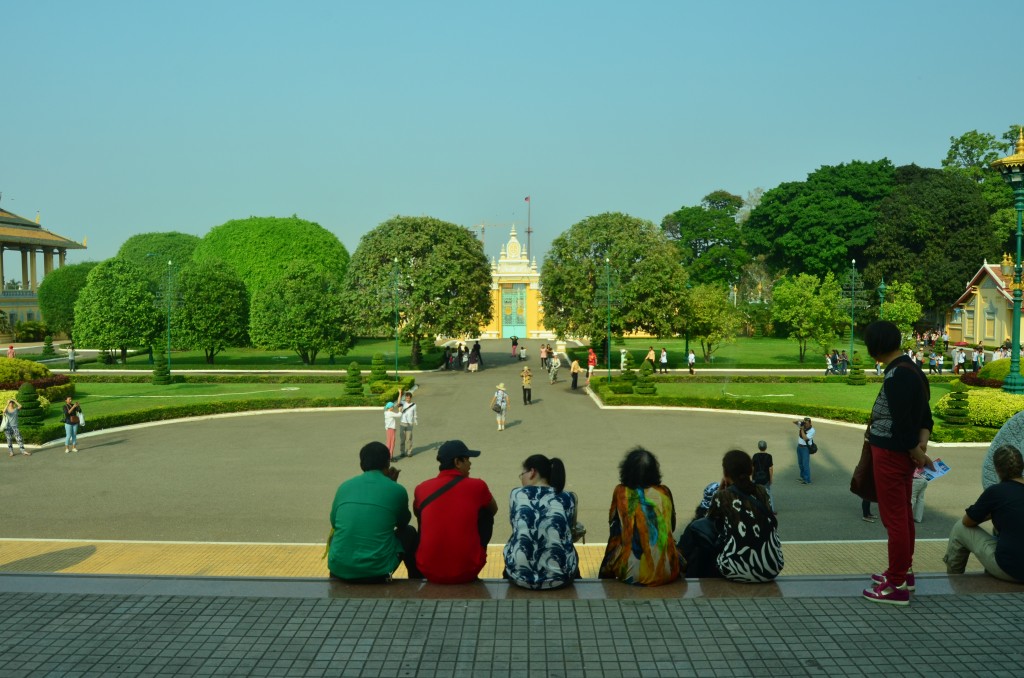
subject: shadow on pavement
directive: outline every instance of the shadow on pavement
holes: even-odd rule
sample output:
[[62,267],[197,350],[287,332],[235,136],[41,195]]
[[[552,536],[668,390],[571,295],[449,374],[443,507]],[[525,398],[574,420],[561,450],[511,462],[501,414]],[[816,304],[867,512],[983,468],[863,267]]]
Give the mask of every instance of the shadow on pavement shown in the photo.
[[9,562],[0,564],[0,572],[57,572],[76,565],[90,558],[96,551],[96,547],[92,545],[64,549]]

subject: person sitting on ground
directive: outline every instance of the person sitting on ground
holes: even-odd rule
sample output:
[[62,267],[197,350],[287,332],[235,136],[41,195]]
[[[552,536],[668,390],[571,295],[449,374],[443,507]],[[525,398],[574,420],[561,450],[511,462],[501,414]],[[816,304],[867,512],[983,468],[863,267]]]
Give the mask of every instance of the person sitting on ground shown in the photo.
[[472,458],[480,456],[480,451],[469,450],[461,440],[451,440],[442,444],[438,450],[439,475],[419,484],[414,491],[414,512],[419,521],[420,539],[416,557],[417,567],[426,579],[434,583],[449,584],[467,583],[475,580],[486,563],[486,547],[493,531],[493,521],[499,507],[484,480],[469,478]]
[[[1024,583],[1024,477],[1024,459],[1017,448],[1006,444],[994,453],[994,463],[1000,482],[984,490],[976,502],[967,508],[962,520],[956,522],[951,531],[944,561],[950,574],[963,574],[970,555],[974,554],[989,575],[1005,581]],[[998,538],[990,534],[978,525],[991,519]]]
[[628,584],[654,586],[670,583],[679,577],[681,565],[673,534],[677,522],[672,494],[668,487],[661,484],[660,467],[655,455],[641,447],[637,447],[627,453],[619,467],[620,484],[614,489],[610,512],[610,533],[604,558],[600,568],[600,578],[615,578]]
[[772,581],[781,571],[784,563],[777,521],[769,507],[769,497],[765,488],[754,484],[751,479],[753,467],[751,457],[743,450],[731,450],[723,456],[723,480],[712,501],[708,516],[716,525],[719,545],[716,563],[722,576],[732,581],[752,583]]
[[328,569],[333,578],[360,583],[378,583],[388,581],[401,562],[405,563],[410,580],[421,578],[415,563],[417,532],[410,524],[409,498],[406,489],[397,482],[399,470],[390,466],[390,455],[386,446],[379,442],[372,442],[363,446],[359,454],[361,474],[342,483],[337,490],[330,513],[332,532],[328,549]]
[[510,518],[512,533],[504,550],[505,576],[518,586],[530,589],[556,589],[567,585],[579,577],[578,556],[573,545],[572,519],[576,512],[576,495],[564,491],[566,475],[564,465],[560,459],[534,453],[524,461],[519,475],[522,487],[513,489],[510,495]]

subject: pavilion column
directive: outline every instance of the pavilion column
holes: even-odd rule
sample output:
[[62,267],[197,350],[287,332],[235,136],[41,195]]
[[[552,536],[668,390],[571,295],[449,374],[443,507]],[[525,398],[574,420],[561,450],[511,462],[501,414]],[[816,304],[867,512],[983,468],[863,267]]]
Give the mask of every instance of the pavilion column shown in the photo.
[[4,268],[3,255],[6,248],[2,245],[0,245],[0,291],[6,288],[6,280],[4,272]]
[[58,249],[59,261],[59,267],[64,267],[66,258],[66,249]]
[[54,249],[48,248],[43,251],[44,278],[53,270],[54,254]]
[[22,289],[28,288],[29,281],[28,274],[28,251],[24,248],[20,249],[21,257],[21,279]]
[[30,253],[31,291],[36,291],[38,286],[37,281],[37,254],[34,248],[33,248]]

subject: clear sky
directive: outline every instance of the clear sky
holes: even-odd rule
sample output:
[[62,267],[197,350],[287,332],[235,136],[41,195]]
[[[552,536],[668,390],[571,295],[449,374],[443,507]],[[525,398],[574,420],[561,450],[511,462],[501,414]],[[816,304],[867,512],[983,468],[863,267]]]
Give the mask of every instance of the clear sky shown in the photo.
[[552,239],[585,216],[618,210],[659,223],[664,215],[720,187],[738,194],[802,178],[821,165],[887,157],[897,164],[939,165],[952,137],[972,129],[1000,134],[1024,119],[1024,75],[1019,46],[1020,3],[1000,0],[903,0],[734,2],[474,2],[48,1],[0,0],[0,72],[4,102],[0,112],[0,206],[30,219],[41,211],[43,227],[79,241],[88,235],[89,250],[69,254],[69,262],[111,257],[126,237],[139,232],[177,230],[199,235],[233,217],[295,214],[325,226],[353,252],[361,235],[395,214],[429,215],[467,226],[487,223],[486,250],[494,256],[512,223],[526,227],[526,195],[532,195],[533,248],[539,259]]

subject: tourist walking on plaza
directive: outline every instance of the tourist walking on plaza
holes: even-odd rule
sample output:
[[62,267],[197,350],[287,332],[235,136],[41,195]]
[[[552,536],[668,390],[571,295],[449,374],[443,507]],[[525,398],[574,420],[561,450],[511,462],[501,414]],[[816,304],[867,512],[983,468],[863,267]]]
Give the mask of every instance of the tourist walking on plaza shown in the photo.
[[562,588],[579,576],[578,557],[573,544],[572,523],[577,510],[575,494],[564,491],[566,473],[562,460],[535,454],[524,460],[519,478],[522,486],[511,491],[509,502],[509,513],[512,533],[504,549],[505,576],[519,587],[537,590]]
[[399,389],[398,402],[390,401],[386,403],[384,413],[384,420],[386,439],[386,445],[389,452],[389,460],[395,459],[393,454],[395,446],[397,425],[401,417],[400,404],[402,393]]
[[69,344],[68,350],[69,372],[77,372],[76,359],[76,350],[73,342]]
[[557,375],[561,365],[561,361],[557,353],[552,352],[549,348],[549,355],[548,359],[549,369],[549,383],[553,385],[557,382]]
[[510,404],[508,394],[505,389],[505,385],[503,382],[496,386],[496,391],[493,396],[491,402],[491,408],[496,413],[497,425],[497,430],[502,432],[505,428],[507,414]]
[[415,488],[413,510],[419,522],[420,539],[416,554],[416,566],[429,582],[444,584],[459,584],[475,581],[486,563],[486,547],[493,533],[494,519],[498,507],[484,480],[469,477],[473,458],[480,456],[480,451],[469,450],[461,440],[451,440],[442,444],[438,450],[439,474],[434,478],[426,480]]
[[539,353],[540,357],[540,362],[542,369],[547,369],[547,357],[548,351],[546,345],[542,343],[540,347]]
[[929,404],[930,390],[926,375],[900,349],[901,331],[889,321],[876,321],[866,328],[864,340],[870,355],[886,365],[883,383],[872,409],[868,435],[880,516],[888,535],[888,566],[884,572],[872,576],[872,586],[862,592],[864,597],[874,602],[902,605],[909,605],[909,591],[915,587],[912,568],[915,540],[915,525],[911,508],[912,477],[915,469],[927,466],[934,469],[926,450],[933,426]]
[[695,364],[696,360],[694,350],[690,349],[687,359],[689,371],[690,376],[695,374]]
[[[964,573],[969,556],[973,553],[989,575],[1005,581],[1024,583],[1024,477],[1024,460],[1019,449],[1005,444],[994,452],[994,464],[1000,482],[985,489],[976,502],[966,509],[964,517],[955,523],[950,534],[944,561],[950,574]],[[990,519],[998,538],[978,526]]]
[[411,457],[413,450],[413,429],[418,423],[418,417],[416,404],[412,402],[412,392],[405,392],[403,401],[401,401],[399,426],[400,440],[400,457]]
[[662,485],[660,466],[655,456],[644,448],[637,447],[627,453],[620,465],[619,472],[620,483],[614,488],[610,512],[610,532],[605,554],[600,569],[600,578],[614,578],[629,584],[651,586],[666,584],[676,580],[680,573],[680,558],[673,535],[676,523],[676,515],[672,494],[668,487]]
[[7,358],[10,359],[15,359],[16,355],[15,348],[13,345],[9,345],[8,349],[7,350]]
[[517,354],[519,345],[518,337],[514,335],[511,338],[511,343],[512,349],[511,354],[513,358],[518,358]]
[[667,373],[668,369],[668,355],[667,350],[664,346],[661,350],[659,362],[660,362],[661,373]]
[[468,355],[468,373],[476,373],[479,368],[480,359],[480,355],[478,351],[474,348]]
[[811,484],[810,459],[811,452],[815,431],[809,417],[805,417],[802,421],[793,422],[798,426],[798,438],[796,444],[796,449],[799,472],[799,479],[802,484]]
[[774,514],[776,509],[772,492],[772,486],[774,474],[773,460],[772,455],[767,452],[767,442],[761,439],[757,444],[759,451],[753,455],[752,461],[753,467],[752,479],[755,484],[764,487],[767,493],[771,508]]
[[520,375],[522,381],[523,401],[524,405],[530,405],[532,402],[532,373],[528,365],[523,367]]
[[583,371],[577,359],[573,359],[571,363],[570,369],[571,375],[571,389],[576,390],[578,386],[578,380],[579,374]]
[[62,421],[64,425],[66,434],[65,445],[65,453],[73,452],[77,452],[77,432],[81,422],[82,412],[79,402],[72,402],[72,397],[67,395],[63,408],[63,414]]
[[655,356],[655,351],[653,346],[650,346],[648,352],[645,357],[645,361],[650,363],[651,367],[652,373],[657,373],[657,366]]
[[331,577],[355,583],[386,583],[401,563],[405,563],[409,579],[420,579],[421,575],[416,566],[416,545],[418,540],[416,530],[410,524],[409,498],[406,489],[397,482],[400,471],[390,465],[390,453],[385,445],[372,441],[361,448],[359,456],[362,473],[342,483],[336,491],[329,517],[332,529],[328,544],[328,567]]
[[588,348],[587,365],[587,375],[588,383],[591,378],[596,368],[597,362],[597,355],[593,348],[593,347]]
[[22,406],[19,402],[14,399],[9,399],[4,410],[2,425],[7,442],[9,451],[9,456],[13,457],[15,454],[13,445],[13,441],[16,440],[20,449],[20,454],[30,457],[30,453],[26,451],[24,445],[18,422],[19,416],[19,412]]

